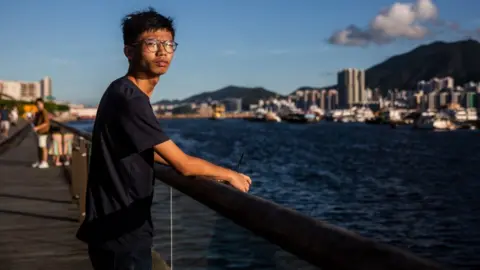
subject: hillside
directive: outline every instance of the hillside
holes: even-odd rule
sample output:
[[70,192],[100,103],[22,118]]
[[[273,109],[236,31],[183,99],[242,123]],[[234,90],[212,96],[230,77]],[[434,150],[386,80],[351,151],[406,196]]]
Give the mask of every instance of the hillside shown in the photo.
[[[203,102],[209,99],[214,100],[222,100],[228,98],[242,98],[242,104],[244,108],[248,108],[249,104],[255,104],[261,99],[268,99],[266,98],[281,96],[281,95],[272,91],[265,89],[261,87],[254,87],[254,88],[234,86],[228,86],[215,91],[205,92],[192,96],[180,101],[172,102],[171,103]],[[169,101],[163,100],[154,104],[165,104]]]
[[464,40],[450,43],[444,42],[436,42],[426,45],[420,46],[406,53],[394,56],[366,70],[366,85],[371,88],[379,88],[384,92],[389,89],[415,89],[418,81],[424,80],[428,80],[434,77],[441,77],[450,76],[454,78],[456,85],[461,85],[467,82],[480,80],[480,43],[473,40]]

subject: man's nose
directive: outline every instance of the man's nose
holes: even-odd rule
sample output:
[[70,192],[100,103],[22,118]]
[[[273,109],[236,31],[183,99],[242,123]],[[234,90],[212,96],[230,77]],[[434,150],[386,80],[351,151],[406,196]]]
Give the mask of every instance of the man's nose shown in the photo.
[[167,52],[164,45],[160,44],[159,45],[157,52],[157,56],[166,55],[167,53]]

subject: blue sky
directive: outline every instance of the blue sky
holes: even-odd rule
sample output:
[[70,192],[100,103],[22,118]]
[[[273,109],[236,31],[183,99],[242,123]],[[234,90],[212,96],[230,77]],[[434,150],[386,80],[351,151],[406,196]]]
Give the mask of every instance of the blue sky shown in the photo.
[[[96,103],[110,81],[125,74],[127,63],[123,55],[123,46],[120,25],[121,18],[128,13],[151,5],[161,13],[175,18],[179,46],[169,72],[161,78],[152,99],[183,98],[199,92],[215,90],[227,85],[260,86],[282,93],[288,93],[303,85],[322,86],[335,83],[336,71],[345,67],[366,68],[396,54],[408,51],[416,46],[436,39],[451,40],[461,38],[465,35],[456,30],[442,31],[443,34],[415,40],[399,39],[385,45],[345,46],[328,44],[327,40],[335,32],[353,24],[363,28],[383,9],[392,5],[395,1],[381,0],[360,1],[356,0],[241,0],[187,0],[137,1],[117,0],[91,1],[60,1],[16,0],[0,2],[0,36],[2,40],[0,55],[0,80],[38,80],[47,75],[53,79],[53,92],[57,99],[81,102]],[[442,21],[459,24],[461,29],[467,30],[480,28],[478,13],[480,0],[453,1],[449,0],[432,0]]]

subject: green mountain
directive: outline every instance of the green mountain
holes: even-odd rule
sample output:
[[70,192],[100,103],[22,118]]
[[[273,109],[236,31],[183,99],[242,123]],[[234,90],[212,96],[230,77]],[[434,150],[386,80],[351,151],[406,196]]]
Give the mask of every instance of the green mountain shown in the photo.
[[[256,104],[261,99],[267,99],[273,97],[279,97],[283,96],[279,94],[261,87],[246,87],[234,86],[230,85],[215,91],[205,92],[200,93],[182,100],[171,101],[170,104],[186,103],[195,102],[204,102],[210,100],[222,100],[228,98],[242,98],[242,107],[248,108],[250,104]],[[168,100],[162,100],[154,104],[168,104]]]
[[456,86],[472,81],[480,81],[480,43],[474,40],[463,40],[455,42],[442,42],[438,41],[427,45],[420,46],[406,53],[394,56],[381,63],[373,66],[366,70],[366,85],[371,88],[379,88],[384,92],[390,89],[403,89],[412,90],[416,89],[417,83],[422,80],[428,80],[434,77],[443,77],[450,76],[454,78]]
[[[455,42],[443,42],[439,41],[429,44],[420,46],[408,52],[391,57],[388,59],[367,69],[365,74],[366,80],[366,86],[373,89],[377,88],[381,89],[384,94],[390,89],[398,89],[415,90],[419,81],[424,80],[429,80],[435,77],[443,77],[450,76],[454,78],[456,86],[472,81],[480,81],[480,42],[473,40],[463,40]],[[316,87],[311,87],[307,86],[298,88],[297,90],[326,89],[335,88],[336,84],[332,86]]]

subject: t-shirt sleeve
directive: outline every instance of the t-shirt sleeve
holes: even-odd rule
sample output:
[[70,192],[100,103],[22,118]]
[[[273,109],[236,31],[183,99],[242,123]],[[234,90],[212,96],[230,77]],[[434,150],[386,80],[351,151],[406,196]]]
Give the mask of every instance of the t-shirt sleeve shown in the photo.
[[143,97],[134,97],[126,100],[126,107],[124,112],[122,115],[120,124],[123,126],[124,130],[129,137],[132,143],[138,152],[141,152],[154,146],[169,140],[169,138],[162,130],[153,112],[153,110],[147,98]]

